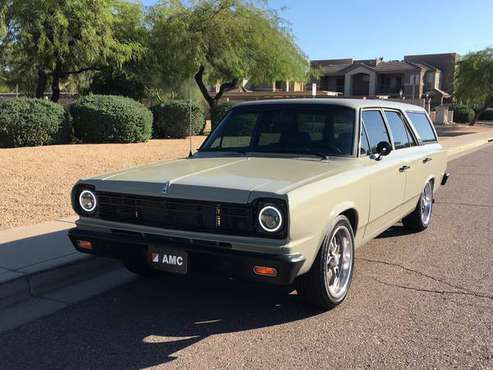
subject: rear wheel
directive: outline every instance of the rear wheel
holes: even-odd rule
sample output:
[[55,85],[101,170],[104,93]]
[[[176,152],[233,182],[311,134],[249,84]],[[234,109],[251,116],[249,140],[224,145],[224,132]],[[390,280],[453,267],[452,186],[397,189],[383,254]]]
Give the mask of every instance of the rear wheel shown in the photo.
[[309,303],[325,309],[329,309],[334,307],[342,302],[346,298],[352,279],[354,260],[354,234],[350,223],[346,216],[341,215],[336,218],[336,224],[331,231],[326,237],[312,266],[310,271],[298,278],[298,294]]
[[420,196],[418,203],[414,211],[402,220],[404,227],[412,231],[419,232],[425,230],[429,225],[431,223],[433,207],[433,185],[431,181],[426,184],[424,189]]

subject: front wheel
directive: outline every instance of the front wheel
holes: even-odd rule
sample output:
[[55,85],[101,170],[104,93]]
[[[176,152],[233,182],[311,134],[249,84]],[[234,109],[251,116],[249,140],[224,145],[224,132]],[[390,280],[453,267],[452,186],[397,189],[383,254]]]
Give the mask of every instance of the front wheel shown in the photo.
[[341,215],[336,218],[335,225],[331,231],[326,237],[310,270],[306,274],[299,277],[297,290],[299,295],[308,302],[319,307],[326,309],[332,308],[339,304],[346,298],[352,279],[354,260],[354,234],[350,223],[346,216]]
[[433,184],[430,182],[428,182],[420,196],[418,203],[414,211],[402,220],[404,227],[411,231],[418,232],[425,230],[429,225],[431,223],[433,207]]

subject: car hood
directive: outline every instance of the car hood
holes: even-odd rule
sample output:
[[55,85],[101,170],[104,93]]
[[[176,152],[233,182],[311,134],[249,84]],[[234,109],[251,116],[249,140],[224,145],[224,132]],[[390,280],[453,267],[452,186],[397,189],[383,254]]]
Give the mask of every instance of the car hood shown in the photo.
[[93,183],[98,191],[108,191],[134,194],[153,195],[193,199],[230,201],[236,203],[247,203],[253,192],[283,194],[295,188],[323,177],[336,174],[345,170],[351,159],[340,159],[325,161],[290,158],[239,157],[218,158],[195,158],[179,160],[171,162],[162,162],[146,166],[138,167],[94,178],[88,181]]

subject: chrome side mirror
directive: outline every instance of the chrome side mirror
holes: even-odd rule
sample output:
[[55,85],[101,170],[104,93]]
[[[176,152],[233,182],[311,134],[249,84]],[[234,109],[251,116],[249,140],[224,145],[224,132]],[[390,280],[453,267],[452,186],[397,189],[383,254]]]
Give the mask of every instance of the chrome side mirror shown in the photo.
[[391,145],[389,142],[385,141],[382,141],[377,144],[376,151],[377,153],[376,160],[380,160],[383,157],[389,155],[392,151],[393,150]]

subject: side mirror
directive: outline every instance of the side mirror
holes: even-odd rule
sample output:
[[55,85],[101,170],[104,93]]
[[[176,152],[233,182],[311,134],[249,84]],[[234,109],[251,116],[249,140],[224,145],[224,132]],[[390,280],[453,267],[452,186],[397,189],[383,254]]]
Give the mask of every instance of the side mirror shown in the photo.
[[392,147],[390,143],[386,141],[382,141],[378,143],[376,148],[377,154],[377,155],[376,159],[379,160],[383,157],[389,155],[392,151]]

